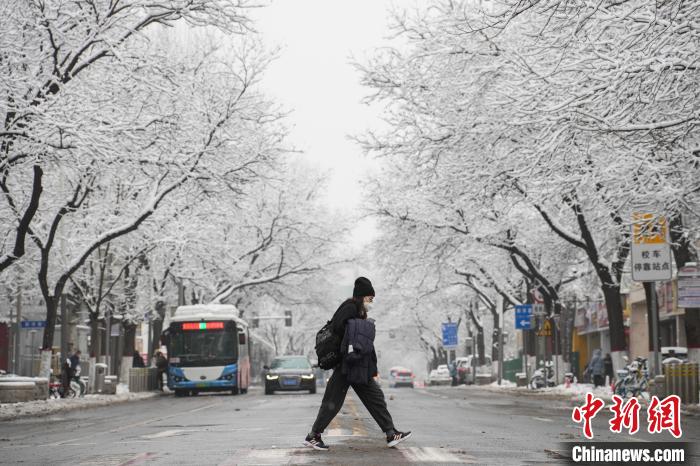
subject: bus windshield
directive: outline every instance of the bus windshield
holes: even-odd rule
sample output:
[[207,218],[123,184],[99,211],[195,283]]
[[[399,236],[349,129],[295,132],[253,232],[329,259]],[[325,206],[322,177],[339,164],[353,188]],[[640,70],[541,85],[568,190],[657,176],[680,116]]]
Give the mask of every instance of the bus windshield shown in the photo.
[[170,358],[179,358],[179,366],[212,366],[234,364],[237,359],[237,340],[235,331],[223,330],[195,330],[193,331],[180,331],[172,333],[168,350]]

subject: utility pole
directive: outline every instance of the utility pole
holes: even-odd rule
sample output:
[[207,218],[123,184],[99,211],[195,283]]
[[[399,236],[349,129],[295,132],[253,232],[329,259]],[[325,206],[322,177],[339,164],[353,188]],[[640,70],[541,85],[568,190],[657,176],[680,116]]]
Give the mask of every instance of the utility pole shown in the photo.
[[14,365],[13,369],[15,373],[19,375],[21,370],[21,358],[20,354],[21,344],[21,325],[22,303],[21,287],[18,287],[15,303],[16,305],[16,317],[14,339],[14,349],[13,353],[14,361]]
[[69,350],[68,345],[69,334],[67,310],[67,300],[65,294],[61,294],[60,299],[61,330],[61,342],[60,346],[61,356],[61,360],[64,361],[69,356],[68,354]]
[[651,300],[650,306],[652,325],[652,338],[653,364],[652,377],[661,374],[661,368],[659,346],[659,327],[658,304],[656,290],[656,282],[650,282],[649,284]]
[[499,360],[498,367],[498,385],[502,385],[503,373],[504,349],[503,329],[504,331],[504,314],[506,303],[504,299],[500,297],[501,304],[500,309],[500,318],[499,320],[500,326],[498,338],[499,338],[499,352],[498,356]]
[[107,365],[107,375],[111,375],[111,313],[108,308],[105,312],[105,334],[106,332],[105,341],[106,341],[105,348],[105,362]]

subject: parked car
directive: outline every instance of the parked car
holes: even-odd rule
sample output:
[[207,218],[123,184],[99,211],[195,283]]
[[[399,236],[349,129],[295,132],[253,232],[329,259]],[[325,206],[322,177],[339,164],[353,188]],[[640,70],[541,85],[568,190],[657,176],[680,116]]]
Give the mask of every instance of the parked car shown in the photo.
[[296,391],[307,390],[312,394],[316,393],[316,379],[312,365],[308,358],[304,356],[282,356],[274,358],[269,367],[264,365],[265,385],[265,394],[270,395],[277,391]]
[[389,387],[393,388],[402,387],[407,387],[414,388],[414,381],[415,377],[412,370],[402,367],[395,367],[390,369],[389,374]]
[[435,369],[430,372],[428,381],[430,385],[447,385],[451,384],[452,379],[447,365],[440,365]]
[[473,376],[472,371],[476,368],[476,376],[480,379],[493,378],[493,365],[490,357],[485,357],[485,365],[473,367],[472,363],[473,355],[463,357],[456,358],[457,370],[457,378],[459,384],[472,384],[476,377]]

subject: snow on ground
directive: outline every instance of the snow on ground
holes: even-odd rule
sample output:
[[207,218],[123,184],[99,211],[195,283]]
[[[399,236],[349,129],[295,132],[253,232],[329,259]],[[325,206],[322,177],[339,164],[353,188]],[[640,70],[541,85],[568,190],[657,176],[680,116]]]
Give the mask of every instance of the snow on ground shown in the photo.
[[574,401],[585,400],[586,393],[592,393],[597,397],[607,401],[612,401],[612,389],[607,386],[594,388],[593,384],[579,383],[572,383],[568,387],[562,384],[555,387],[550,387],[534,390],[527,387],[517,387],[515,383],[507,380],[503,380],[500,386],[496,381],[488,385],[472,386],[461,385],[461,387],[468,389],[477,388],[483,388],[492,391],[507,391],[510,393],[531,396],[539,396],[547,398],[562,399],[568,399]]
[[511,388],[515,388],[516,384],[513,382],[504,379],[501,384],[500,386],[496,380],[489,385],[493,387]]
[[81,398],[65,399],[54,399],[40,400],[18,403],[8,403],[0,404],[0,421],[10,420],[22,417],[31,416],[40,416],[92,407],[103,406],[124,402],[146,399],[160,396],[160,393],[146,392],[130,393],[126,384],[120,384],[117,388],[117,395],[87,395]]

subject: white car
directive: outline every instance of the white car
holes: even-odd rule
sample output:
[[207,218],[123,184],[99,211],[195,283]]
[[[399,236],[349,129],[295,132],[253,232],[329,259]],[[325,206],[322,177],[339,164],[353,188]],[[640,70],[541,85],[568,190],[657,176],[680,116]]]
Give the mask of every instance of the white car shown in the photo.
[[452,379],[449,372],[447,365],[439,365],[437,369],[432,370],[429,375],[428,381],[430,385],[440,385],[444,384],[447,385],[451,384]]
[[[485,361],[485,365],[473,367],[472,355],[464,357],[460,357],[456,359],[457,373],[458,384],[472,384],[477,379],[482,380],[493,379],[494,368],[490,357],[486,356],[484,359]],[[475,369],[476,376],[474,376],[473,371]]]

